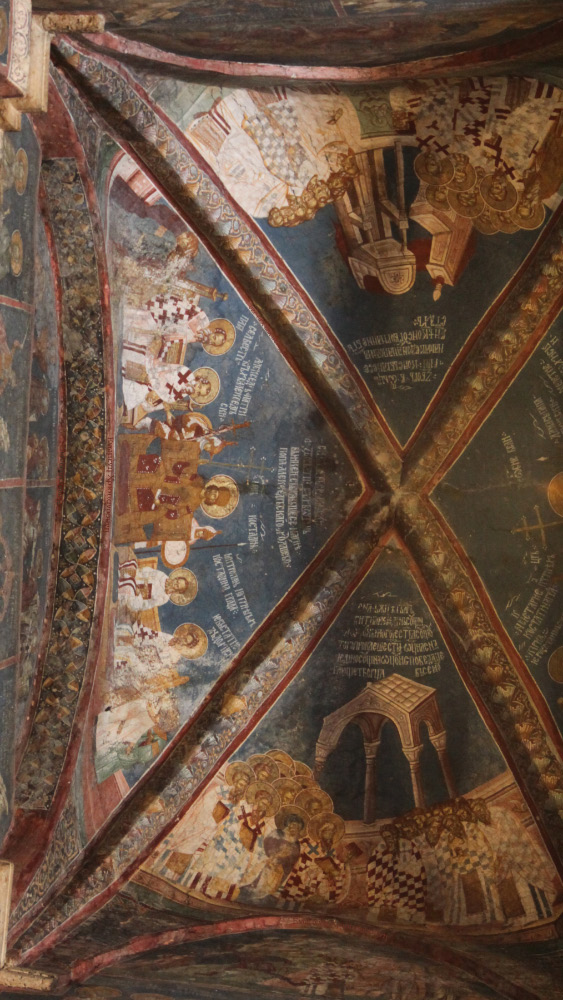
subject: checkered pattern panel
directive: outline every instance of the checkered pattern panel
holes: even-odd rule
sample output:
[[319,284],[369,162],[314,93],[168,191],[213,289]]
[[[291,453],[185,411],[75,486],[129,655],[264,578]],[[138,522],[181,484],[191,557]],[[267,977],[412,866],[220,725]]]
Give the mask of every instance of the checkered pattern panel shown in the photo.
[[293,109],[284,104],[271,108],[268,112],[261,112],[251,117],[242,126],[258,146],[263,160],[269,170],[291,187],[296,188],[299,182],[299,170],[305,159],[305,154],[298,142],[293,143],[293,136],[298,136],[298,123]]
[[426,874],[420,853],[413,844],[412,854],[414,859],[420,864],[420,871],[416,874],[404,871],[401,867],[400,859],[390,854],[375,855],[370,858],[367,869],[368,891],[369,906],[378,906],[384,904],[390,906],[397,906],[417,911],[424,912],[426,895],[427,881]]

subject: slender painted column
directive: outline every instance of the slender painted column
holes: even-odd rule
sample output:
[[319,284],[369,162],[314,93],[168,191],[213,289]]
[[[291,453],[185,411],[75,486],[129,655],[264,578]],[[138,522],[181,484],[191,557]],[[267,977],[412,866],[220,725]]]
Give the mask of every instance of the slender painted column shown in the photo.
[[411,747],[403,747],[403,751],[408,760],[411,776],[415,805],[417,807],[424,808],[425,804],[424,795],[421,778],[420,757],[423,748],[422,745]]
[[366,761],[365,786],[364,799],[364,823],[369,824],[375,822],[376,812],[376,782],[375,771],[377,752],[380,744],[380,740],[369,742],[364,740],[364,745]]
[[456,794],[455,782],[453,776],[446,747],[446,731],[442,732],[430,737],[430,739],[437,752],[444,777],[449,797],[454,799]]

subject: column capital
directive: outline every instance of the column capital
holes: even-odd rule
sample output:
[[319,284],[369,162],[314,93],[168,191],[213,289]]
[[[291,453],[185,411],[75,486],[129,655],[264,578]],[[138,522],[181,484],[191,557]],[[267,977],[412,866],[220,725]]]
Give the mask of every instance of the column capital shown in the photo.
[[28,990],[33,992],[50,993],[56,982],[57,976],[28,968],[6,965],[0,971],[0,988],[8,988],[20,990]]
[[376,756],[380,745],[381,739],[370,741],[364,740],[364,749],[366,758],[372,758]]
[[435,748],[438,753],[445,751],[446,747],[447,739],[447,735],[445,729],[433,735],[429,735],[429,738],[432,744]]
[[418,766],[423,748],[422,744],[414,746],[403,746],[402,750],[408,761],[410,766]]
[[44,14],[36,13],[34,18],[46,32],[53,34],[68,33],[96,33],[103,32],[105,27],[105,16],[100,13],[48,13]]

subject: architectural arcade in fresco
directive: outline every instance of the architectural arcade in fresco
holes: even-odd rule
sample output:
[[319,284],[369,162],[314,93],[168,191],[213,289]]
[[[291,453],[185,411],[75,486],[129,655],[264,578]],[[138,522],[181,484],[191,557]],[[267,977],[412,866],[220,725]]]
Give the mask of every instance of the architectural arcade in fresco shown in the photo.
[[563,1000],[563,530],[563,20],[553,4],[467,2],[457,11],[445,0],[232,3],[236,16],[197,1],[140,0],[111,9],[63,0],[57,17],[21,0],[0,2],[0,997],[46,994],[76,1000],[232,1000],[315,997],[361,1000]]

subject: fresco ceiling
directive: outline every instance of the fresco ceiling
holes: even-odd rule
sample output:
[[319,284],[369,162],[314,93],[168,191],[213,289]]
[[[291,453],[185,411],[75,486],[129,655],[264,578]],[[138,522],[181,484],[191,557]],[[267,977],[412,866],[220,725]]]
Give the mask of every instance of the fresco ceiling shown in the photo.
[[[0,4],[0,112],[22,118],[1,135],[0,302],[0,703],[0,858],[14,865],[6,968],[0,963],[0,993],[19,997],[26,984],[58,996],[136,1000],[315,996],[415,1000],[561,997],[563,886],[562,318],[563,230],[563,77],[556,54],[560,21],[554,4],[494,4],[486,21],[479,5],[331,3],[307,5],[239,4],[236,29],[211,41],[223,11],[195,3],[113,4],[103,33],[98,22],[52,21],[36,19],[25,71],[29,77],[39,30],[51,41],[47,112],[29,114],[13,95],[18,69],[16,36],[31,9],[22,1]],[[407,32],[387,35],[375,59],[371,39],[387,17],[428,28],[418,47]],[[434,59],[457,61],[457,73],[431,74]],[[537,65],[541,32],[552,33],[545,64]],[[326,44],[307,54],[318,32]]]

